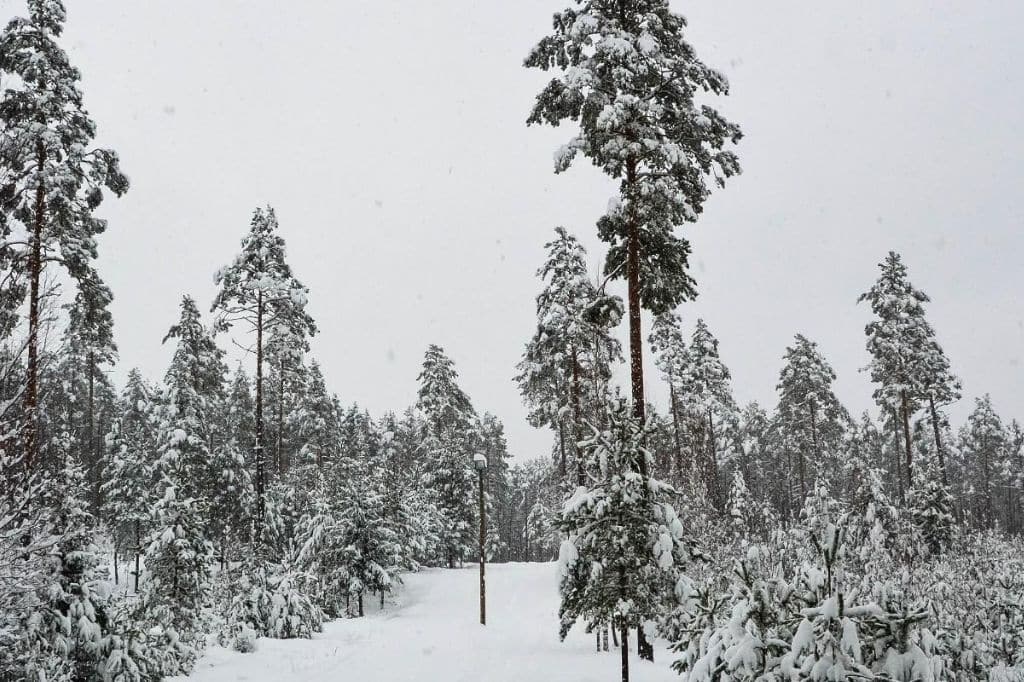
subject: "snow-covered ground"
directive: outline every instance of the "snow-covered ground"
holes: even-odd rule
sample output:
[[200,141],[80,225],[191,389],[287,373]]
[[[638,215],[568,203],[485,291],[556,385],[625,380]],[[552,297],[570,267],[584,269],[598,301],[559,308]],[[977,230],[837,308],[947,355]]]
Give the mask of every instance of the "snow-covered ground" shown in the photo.
[[[488,565],[488,626],[478,625],[478,575],[475,567],[458,570],[429,570],[406,576],[403,591],[381,611],[372,611],[364,618],[329,622],[314,640],[259,640],[256,653],[242,654],[220,648],[209,649],[190,677],[173,679],[191,682],[338,682],[344,680],[367,682],[606,682],[619,680],[619,650],[596,654],[593,637],[576,628],[563,643],[557,637],[557,600],[555,564]],[[659,647],[655,664],[642,662],[635,656],[635,640],[631,642],[631,679],[640,682],[678,682],[679,678],[669,667],[672,654]]]

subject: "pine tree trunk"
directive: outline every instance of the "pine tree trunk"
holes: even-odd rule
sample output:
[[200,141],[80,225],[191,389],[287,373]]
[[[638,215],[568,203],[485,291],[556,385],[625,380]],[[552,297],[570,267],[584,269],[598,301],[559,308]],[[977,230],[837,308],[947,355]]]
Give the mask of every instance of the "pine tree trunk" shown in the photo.
[[89,469],[93,485],[94,507],[98,514],[102,504],[102,494],[101,487],[102,481],[101,462],[96,448],[95,427],[95,367],[94,354],[91,350],[88,355],[88,427]]
[[115,543],[113,555],[114,573],[115,581],[115,585],[119,585],[119,564],[118,559],[119,549],[119,545]]
[[899,420],[897,411],[893,406],[892,410],[894,443],[894,460],[898,489],[898,494],[901,504],[905,501],[904,491],[902,465],[900,459],[900,447]]
[[929,405],[932,421],[936,450],[939,462],[943,485],[948,487],[948,480],[944,452],[942,445],[938,415],[933,395],[929,395]]
[[571,396],[573,415],[573,425],[574,445],[573,449],[576,461],[577,486],[585,486],[585,473],[579,444],[581,440],[580,390],[579,385],[579,377],[578,354],[574,345],[571,352],[572,372]]
[[255,442],[254,455],[256,471],[256,502],[257,506],[254,527],[254,536],[257,543],[262,544],[263,528],[265,513],[265,483],[263,401],[263,335],[264,311],[263,294],[261,290],[257,295],[257,305],[256,328],[257,333],[256,354]]
[[364,606],[363,593],[364,592],[360,591],[357,596],[357,600],[358,616],[363,618],[364,614]]
[[[645,399],[643,369],[643,347],[642,338],[639,263],[640,229],[638,222],[631,207],[627,219],[627,285],[631,390],[634,417],[642,424],[645,420]],[[646,640],[642,628],[638,628],[638,653],[642,659],[653,661],[653,648]],[[626,189],[627,195],[636,184],[636,160],[631,158],[626,161]],[[648,476],[647,458],[642,456],[637,461],[638,471],[645,482]],[[623,679],[628,681],[628,660],[624,652],[623,657]],[[624,624],[622,632],[627,632]]]
[[45,221],[45,188],[41,178],[42,169],[46,161],[46,150],[41,139],[37,143],[37,167],[39,178],[35,199],[35,212],[30,239],[30,246],[28,263],[29,273],[29,324],[27,346],[27,373],[24,399],[25,429],[24,443],[25,451],[23,468],[27,479],[31,474],[38,458],[38,385],[39,361],[40,295],[40,282],[42,266],[42,234]]
[[903,434],[904,434],[907,480],[907,489],[909,490],[913,485],[912,454],[912,445],[909,421],[910,417],[909,413],[910,409],[907,393],[904,389],[901,393],[901,411]]
[[286,472],[286,468],[285,458],[283,450],[283,432],[284,412],[285,390],[284,376],[285,368],[283,353],[279,365],[279,389],[278,402],[276,451],[278,473],[282,478]]
[[784,514],[787,521],[791,519],[793,506],[792,500],[793,492],[793,456],[791,448],[786,447],[786,468],[785,485],[783,501],[784,507]]
[[682,454],[682,444],[680,432],[680,422],[678,404],[678,398],[675,388],[674,375],[670,371],[669,375],[670,397],[670,401],[673,420],[674,434],[674,439],[676,448],[675,457],[675,465],[677,480],[682,481],[683,477]]
[[603,649],[604,653],[609,651],[609,632],[610,626],[606,625],[602,629]]
[[816,456],[820,462],[821,455],[820,446],[818,440],[816,417],[816,407],[813,401],[809,405],[810,420],[812,437],[812,445],[815,456]]
[[141,542],[141,534],[140,523],[137,519],[134,524],[135,540],[134,577],[134,592],[137,594],[139,590],[140,566]]
[[708,446],[707,487],[713,503],[720,512],[724,507],[719,482],[717,458],[717,448],[712,411],[709,407],[707,415],[708,423]]
[[806,477],[806,471],[805,462],[806,458],[802,448],[798,449],[799,475],[799,482],[800,486],[801,502],[806,499],[807,494]]
[[993,526],[994,514],[992,499],[993,498],[991,481],[990,452],[990,443],[987,437],[982,448],[983,455],[982,458],[984,482],[984,497],[985,519],[986,527],[990,528]]
[[[627,220],[627,289],[629,328],[629,345],[631,390],[634,417],[641,422],[645,421],[645,409],[641,315],[639,264],[639,225],[634,215],[628,215]],[[627,193],[636,181],[636,160],[628,159],[626,166],[627,175],[626,179]],[[645,458],[641,457],[638,463],[639,471],[645,480],[648,474]]]
[[629,682],[628,638],[628,627],[624,619],[620,627],[621,646],[620,650],[621,654],[621,678],[622,682]]
[[558,419],[558,429],[560,452],[559,475],[560,481],[565,482],[567,475],[567,458],[564,431],[564,425],[560,416]]

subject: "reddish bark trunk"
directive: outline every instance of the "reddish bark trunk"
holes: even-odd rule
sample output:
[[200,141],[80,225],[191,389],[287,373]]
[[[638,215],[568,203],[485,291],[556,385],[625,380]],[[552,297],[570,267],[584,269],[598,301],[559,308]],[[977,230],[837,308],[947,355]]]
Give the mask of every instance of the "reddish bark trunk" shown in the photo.
[[[37,416],[38,400],[39,346],[40,306],[40,281],[42,266],[42,234],[45,221],[45,189],[41,177],[35,195],[35,214],[30,239],[29,262],[29,321],[27,356],[27,372],[24,402],[25,420],[25,433],[24,440],[25,452],[23,465],[26,477],[30,476],[38,458],[38,420]],[[37,144],[37,162],[40,175],[46,160],[46,151],[41,139]]]

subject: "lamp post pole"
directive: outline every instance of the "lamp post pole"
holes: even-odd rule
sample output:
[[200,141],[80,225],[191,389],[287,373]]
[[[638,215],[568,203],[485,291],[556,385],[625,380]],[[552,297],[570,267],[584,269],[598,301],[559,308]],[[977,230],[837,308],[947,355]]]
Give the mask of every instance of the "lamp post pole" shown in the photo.
[[484,474],[487,467],[487,460],[485,456],[477,453],[474,457],[474,465],[478,472],[478,484],[479,518],[480,522],[479,531],[479,591],[480,625],[486,625],[486,596],[485,563],[486,523],[486,514],[484,492]]

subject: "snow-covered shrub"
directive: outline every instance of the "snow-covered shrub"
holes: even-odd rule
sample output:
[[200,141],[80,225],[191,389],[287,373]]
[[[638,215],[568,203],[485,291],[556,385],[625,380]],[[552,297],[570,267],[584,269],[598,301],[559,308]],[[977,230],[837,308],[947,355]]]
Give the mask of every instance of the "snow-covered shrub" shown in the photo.
[[221,642],[233,645],[247,630],[252,630],[258,636],[283,639],[311,637],[313,633],[321,630],[324,617],[323,611],[306,595],[298,587],[302,577],[300,573],[286,569],[268,575],[268,569],[249,569],[238,578],[239,589],[227,609],[225,630],[221,634]]
[[774,531],[766,542],[749,545],[740,555],[738,544],[729,548],[737,558],[727,586],[720,585],[722,552],[712,553],[706,565],[695,564],[691,579],[681,580],[675,593],[679,604],[662,627],[681,655],[674,666],[690,682],[801,679],[833,681],[871,679],[910,682],[1000,680],[1024,666],[1024,556],[1020,542],[989,534],[951,532],[948,543],[957,550],[938,554],[928,547],[934,538],[913,523],[913,511],[893,506],[867,475],[864,488],[851,506],[833,498],[820,482],[810,494],[798,521],[791,529]]
[[250,653],[256,650],[256,644],[257,634],[255,630],[247,625],[242,624],[231,639],[230,645],[233,650],[242,653]]

